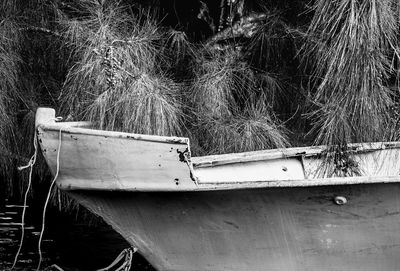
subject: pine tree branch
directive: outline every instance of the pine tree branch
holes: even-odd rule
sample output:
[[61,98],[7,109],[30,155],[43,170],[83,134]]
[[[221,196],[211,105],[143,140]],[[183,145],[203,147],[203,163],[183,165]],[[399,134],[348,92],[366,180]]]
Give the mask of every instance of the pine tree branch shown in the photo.
[[63,36],[59,33],[55,31],[46,28],[40,27],[30,26],[28,27],[24,27],[19,29],[20,31],[31,32],[40,32],[45,34],[52,35],[57,37],[61,37]]
[[257,26],[266,18],[266,14],[253,14],[246,17],[241,18],[241,20],[237,22],[233,25],[226,28],[216,34],[210,38],[207,44],[212,44],[221,41],[241,37],[248,38],[252,37],[254,33]]

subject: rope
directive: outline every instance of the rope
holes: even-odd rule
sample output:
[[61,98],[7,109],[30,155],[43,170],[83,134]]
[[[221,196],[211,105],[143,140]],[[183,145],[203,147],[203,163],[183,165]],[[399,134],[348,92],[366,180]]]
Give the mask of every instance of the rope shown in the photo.
[[[131,267],[133,256],[133,254],[137,252],[137,248],[127,248],[122,251],[110,265],[104,268],[96,270],[97,271],[109,271],[113,269],[111,268],[115,268],[114,271],[129,271]],[[62,268],[55,264],[53,264],[45,269],[45,271],[48,270],[53,270],[53,268],[59,271],[64,271]],[[116,269],[116,265],[123,259],[124,259],[123,263],[118,267]]]
[[45,218],[47,207],[52,190],[59,173],[60,165],[60,156],[62,133],[62,128],[60,128],[59,134],[59,138],[57,154],[56,172],[54,177],[52,181],[48,192],[43,211],[42,223],[42,227],[38,244],[39,258],[39,262],[36,270],[39,271],[43,259],[42,255],[41,246],[42,241],[45,228]]
[[11,268],[12,271],[15,267],[17,263],[22,247],[24,239],[25,231],[25,218],[27,203],[27,199],[32,182],[32,179],[33,167],[36,162],[37,154],[37,136],[35,131],[34,136],[33,144],[34,146],[34,153],[30,159],[27,165],[18,167],[18,170],[21,171],[27,168],[30,168],[29,173],[28,184],[27,189],[24,196],[24,200],[22,216],[21,221],[21,238],[18,250],[15,256],[13,264]]
[[[35,131],[34,136],[34,148],[35,152],[29,161],[27,165],[18,167],[18,170],[22,171],[27,168],[30,168],[29,175],[29,180],[27,189],[25,193],[24,200],[24,204],[22,216],[21,229],[22,231],[20,244],[12,266],[10,270],[14,269],[19,257],[23,243],[25,230],[24,226],[25,216],[27,204],[27,197],[32,183],[32,179],[33,167],[36,162],[37,154],[37,135]],[[60,128],[56,162],[56,172],[49,189],[44,206],[42,220],[42,226],[41,230],[38,244],[39,258],[39,262],[36,271],[39,271],[43,260],[41,245],[44,233],[45,227],[45,221],[47,206],[48,205],[52,190],[57,179],[59,174],[60,168],[60,154],[62,139],[62,128]],[[124,258],[123,264],[114,270],[117,271],[129,271],[131,267],[133,256],[133,254],[137,252],[137,248],[129,248],[123,250],[111,264],[104,268],[96,270],[99,271],[108,271],[115,267]],[[53,267],[60,271],[63,271],[63,269],[56,265],[50,266]]]
[[52,265],[44,269],[44,271],[46,271],[55,270],[53,269],[60,271],[64,271],[62,268],[55,264]]
[[113,268],[123,259],[124,259],[123,263],[117,268],[116,267],[115,271],[129,271],[131,267],[133,256],[133,254],[137,252],[137,248],[127,248],[122,251],[110,265],[104,268],[96,270],[99,271],[109,271]]

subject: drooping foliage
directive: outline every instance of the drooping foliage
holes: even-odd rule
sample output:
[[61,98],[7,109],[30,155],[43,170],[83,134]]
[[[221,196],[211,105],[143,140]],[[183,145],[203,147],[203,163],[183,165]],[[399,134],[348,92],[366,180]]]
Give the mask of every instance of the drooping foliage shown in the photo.
[[81,7],[87,14],[84,19],[63,20],[65,26],[63,34],[66,38],[73,51],[73,65],[66,78],[61,97],[62,107],[63,112],[70,114],[74,119],[86,119],[96,123],[98,128],[103,129],[126,131],[140,133],[164,135],[180,135],[182,123],[182,108],[179,85],[165,75],[161,68],[161,64],[166,63],[159,47],[161,35],[155,22],[148,18],[139,18],[115,5],[103,6],[96,1],[90,2]]
[[336,145],[341,145],[351,142],[365,142],[378,141],[390,138],[387,129],[391,124],[390,108],[393,104],[393,96],[397,95],[390,88],[391,78],[394,74],[393,61],[398,61],[398,52],[396,47],[399,29],[398,15],[395,8],[397,2],[391,0],[377,1],[373,0],[353,1],[349,0],[333,1],[320,0],[314,5],[315,13],[308,30],[309,42],[304,48],[311,55],[307,60],[314,65],[314,72],[313,76],[316,80],[316,90],[313,99],[315,110],[311,113],[314,121],[314,129],[317,133],[315,141],[319,144]]
[[[2,155],[0,157],[2,170],[0,181],[3,186],[8,179],[7,189],[9,195],[20,196],[20,192],[26,189],[27,171],[17,171],[16,168],[26,164],[33,153],[34,119],[35,111],[38,105],[57,107],[56,102],[63,75],[63,60],[59,45],[54,36],[51,13],[52,6],[41,0],[30,1],[14,0],[16,1],[7,0],[2,2],[0,6],[0,29],[1,33],[0,42],[0,65],[1,69],[0,90],[1,110],[0,127],[1,133],[0,138]],[[34,181],[45,178],[49,173],[43,162],[43,158],[39,152],[36,166],[34,170]]]
[[[248,114],[244,111],[255,106],[253,96],[271,94],[267,98],[273,98],[279,86],[272,77],[264,74],[257,75],[243,59],[239,61],[239,50],[229,49],[221,51],[213,47],[205,46],[199,51],[189,40],[184,32],[170,29],[166,32],[148,19],[142,21],[138,18],[115,6],[104,7],[92,4],[87,9],[85,20],[74,21],[66,20],[66,27],[63,35],[67,37],[74,49],[75,64],[67,76],[62,94],[63,110],[75,118],[87,119],[97,123],[99,128],[162,135],[177,135],[190,134],[201,145],[202,153],[215,153],[276,147],[282,147],[287,143],[286,138],[279,126],[275,124],[276,119],[268,107],[272,102],[264,99],[261,109],[257,109],[257,114]],[[238,124],[253,117],[259,120],[262,114],[267,122],[267,126],[258,125],[254,130],[264,129],[265,133],[259,137],[277,136],[264,144],[240,147],[230,148],[215,143],[211,140],[213,131],[209,126],[216,128],[219,122],[217,118],[232,117],[231,122],[239,138],[242,127]],[[195,77],[192,84],[190,77]]]
[[13,161],[18,155],[16,147],[16,137],[14,128],[16,123],[16,101],[21,94],[19,82],[20,78],[20,67],[21,61],[19,53],[20,41],[20,37],[17,25],[15,21],[13,12],[15,7],[13,2],[8,2],[8,6],[5,2],[0,7],[0,93],[0,173],[7,182],[8,191],[12,191]]
[[268,100],[276,90],[277,86],[275,82],[266,85],[242,58],[238,51],[232,50],[219,51],[214,49],[204,49],[203,56],[195,73],[197,77],[194,81],[191,91],[194,117],[194,127],[198,138],[197,142],[204,153],[223,153],[247,151],[288,146],[288,141],[284,131],[277,123],[278,122],[271,109],[272,100]]
[[308,41],[303,48],[307,55],[305,59],[313,68],[314,91],[312,95],[313,108],[309,116],[313,122],[311,133],[315,133],[315,143],[329,146],[330,150],[327,154],[322,172],[323,176],[333,174],[337,176],[358,175],[357,165],[347,151],[347,144],[353,142],[373,142],[390,140],[396,138],[397,123],[392,112],[394,102],[398,97],[398,84],[393,84],[398,69],[399,53],[398,48],[399,26],[398,2],[390,0],[379,1],[371,0],[355,1],[349,0],[331,1],[319,0],[314,5],[314,16],[309,26],[307,34]]
[[[13,178],[16,166],[25,163],[33,152],[34,113],[37,106],[52,106],[66,120],[91,120],[97,128],[149,134],[189,136],[193,146],[193,155],[202,155],[255,150],[307,144],[311,142],[332,145],[331,160],[341,162],[347,155],[345,147],[348,142],[399,140],[399,43],[400,6],[396,0],[341,0],[335,1],[315,0],[311,3],[304,0],[263,1],[259,0],[213,1],[184,0],[174,1],[83,0],[77,1],[14,0],[0,2],[0,148],[5,155],[0,156],[1,174]],[[48,177],[45,167],[39,167],[35,174],[36,179]],[[343,173],[328,169],[333,174],[339,175]]]

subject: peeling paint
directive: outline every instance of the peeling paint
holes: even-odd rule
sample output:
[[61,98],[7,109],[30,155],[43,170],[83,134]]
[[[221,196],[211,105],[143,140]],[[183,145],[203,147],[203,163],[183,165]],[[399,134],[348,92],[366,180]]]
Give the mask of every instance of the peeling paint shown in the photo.
[[188,148],[186,148],[184,152],[183,150],[183,152],[178,149],[177,148],[177,152],[179,155],[179,161],[182,162],[186,163],[189,159],[190,161],[190,154]]
[[168,138],[167,137],[166,142],[173,143],[178,143],[182,144],[183,143],[187,143],[187,140],[184,140],[176,138],[177,139],[173,138]]

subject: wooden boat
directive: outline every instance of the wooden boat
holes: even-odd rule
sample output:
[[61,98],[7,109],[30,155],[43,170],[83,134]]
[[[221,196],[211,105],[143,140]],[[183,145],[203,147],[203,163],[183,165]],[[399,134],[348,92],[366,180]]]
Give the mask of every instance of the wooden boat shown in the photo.
[[188,138],[143,135],[90,129],[87,122],[56,122],[54,110],[39,107],[36,117],[37,135],[42,152],[53,174],[58,174],[57,185],[108,223],[142,254],[158,270],[253,270],[316,270],[400,270],[400,142],[387,142],[349,145],[348,149],[358,170],[358,176],[341,177],[329,176],[321,170],[327,150],[324,146],[270,150],[199,157],[191,157]]

